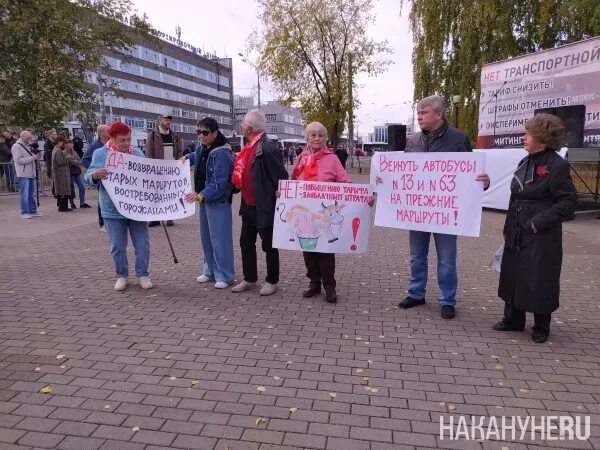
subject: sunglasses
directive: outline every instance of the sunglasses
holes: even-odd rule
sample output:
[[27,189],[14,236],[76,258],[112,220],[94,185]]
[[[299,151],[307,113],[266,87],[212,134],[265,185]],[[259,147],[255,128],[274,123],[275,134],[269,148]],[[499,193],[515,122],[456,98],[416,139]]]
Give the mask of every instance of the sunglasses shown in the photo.
[[197,130],[197,135],[208,136],[211,132],[212,131],[206,130]]

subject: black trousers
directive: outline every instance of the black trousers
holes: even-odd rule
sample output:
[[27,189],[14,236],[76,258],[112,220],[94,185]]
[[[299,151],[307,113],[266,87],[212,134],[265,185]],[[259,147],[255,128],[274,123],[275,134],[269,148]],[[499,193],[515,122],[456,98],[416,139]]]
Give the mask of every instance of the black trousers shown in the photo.
[[307,252],[303,252],[304,259],[307,270],[307,276],[311,281],[311,285],[321,287],[321,282],[326,292],[334,291],[336,287],[335,272],[335,254],[331,253]]
[[[504,314],[505,321],[516,328],[521,328],[525,326],[526,318],[526,312],[522,310],[516,309],[509,302],[505,303]],[[547,314],[540,314],[534,313],[534,323],[533,330],[536,331],[547,334],[550,332],[551,313]]]
[[258,228],[256,217],[256,207],[243,204],[241,209],[242,215],[242,225],[240,237],[240,245],[241,249],[244,280],[253,283],[258,281],[256,245],[257,235],[260,235],[262,243],[262,249],[266,256],[267,275],[265,281],[272,284],[277,284],[279,280],[280,269],[278,249],[272,248],[273,227]]

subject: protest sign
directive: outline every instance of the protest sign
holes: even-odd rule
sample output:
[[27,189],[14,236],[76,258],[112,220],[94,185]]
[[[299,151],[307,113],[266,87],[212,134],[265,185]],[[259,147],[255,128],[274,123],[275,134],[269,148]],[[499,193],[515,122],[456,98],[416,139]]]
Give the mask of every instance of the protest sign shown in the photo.
[[480,230],[483,190],[482,182],[475,181],[477,175],[485,171],[485,154],[468,152],[438,152],[428,153],[379,154],[375,163],[384,183],[377,186],[377,204],[375,218],[375,225],[389,227],[457,235],[479,236]]
[[283,249],[314,252],[333,253],[362,253],[367,251],[370,225],[370,208],[367,203],[372,194],[370,185],[345,183],[310,182],[308,181],[280,180],[279,185],[280,196],[277,201],[276,212],[274,222],[273,247]]
[[187,203],[184,199],[185,194],[192,191],[189,161],[178,161],[150,159],[119,152],[109,152],[106,163],[106,167],[109,171],[108,179],[102,180],[102,187],[106,190],[119,213],[129,219],[140,221],[154,221],[180,219],[193,215],[195,211],[195,203]]

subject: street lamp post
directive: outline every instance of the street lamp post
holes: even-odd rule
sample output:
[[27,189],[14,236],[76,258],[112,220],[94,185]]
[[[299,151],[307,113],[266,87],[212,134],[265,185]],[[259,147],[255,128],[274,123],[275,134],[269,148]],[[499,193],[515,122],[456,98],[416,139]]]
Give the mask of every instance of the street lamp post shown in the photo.
[[462,99],[460,95],[454,95],[452,99],[454,106],[454,127],[458,129],[458,121],[459,103],[460,103]]
[[258,98],[258,108],[260,111],[261,103],[261,95],[260,76],[260,72],[259,68],[257,64],[252,62],[248,60],[241,52],[237,54],[241,57],[242,57],[242,61],[245,62],[250,65],[256,70],[257,74],[257,78]]
[[110,123],[112,123],[114,118],[113,115],[113,102],[115,95],[116,94],[112,91],[107,91],[103,93],[103,114],[106,101],[106,97],[108,94],[111,98],[110,97],[109,109],[109,113]]

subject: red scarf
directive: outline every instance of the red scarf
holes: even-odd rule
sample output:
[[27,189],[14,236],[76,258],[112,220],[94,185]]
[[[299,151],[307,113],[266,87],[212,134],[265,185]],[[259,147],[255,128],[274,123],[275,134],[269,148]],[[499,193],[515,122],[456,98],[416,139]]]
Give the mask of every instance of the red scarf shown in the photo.
[[[112,140],[109,140],[107,144],[106,144],[109,151],[120,151],[118,152],[122,151],[118,149],[117,148],[113,143]],[[133,154],[133,147],[131,146],[130,145],[127,151],[130,155]]]
[[318,181],[318,174],[317,161],[325,155],[326,148],[325,148],[313,153],[304,151],[298,164],[293,171],[293,179],[301,179],[305,181]]
[[264,136],[265,132],[262,132],[257,135],[250,141],[247,143],[237,156],[235,162],[231,180],[236,188],[241,189],[243,182],[243,174],[246,167],[251,157],[254,153],[253,151],[259,140]]

